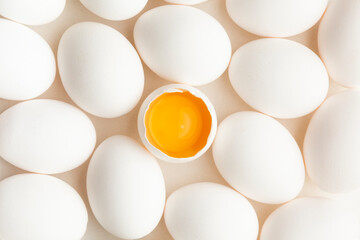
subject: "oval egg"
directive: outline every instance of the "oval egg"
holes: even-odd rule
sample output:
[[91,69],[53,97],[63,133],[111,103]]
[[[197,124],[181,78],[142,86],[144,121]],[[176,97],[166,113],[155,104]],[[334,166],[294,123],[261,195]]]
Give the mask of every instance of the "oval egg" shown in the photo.
[[96,140],[96,134],[94,126],[88,117],[82,112],[73,106],[66,103],[54,100],[44,99],[23,102],[15,105],[4,111],[0,116],[0,156],[10,163],[22,169],[33,172],[52,174],[68,171],[80,165],[86,161],[94,149]]
[[332,79],[343,86],[356,88],[360,87],[360,31],[357,29],[360,29],[360,2],[356,0],[347,0],[343,1],[339,0],[334,0],[329,2],[329,6],[319,26],[318,39],[318,44],[320,55],[326,66]]
[[226,181],[235,189],[247,197],[260,202],[271,204],[279,204],[290,200],[296,197],[302,189],[304,183],[305,173],[302,155],[297,143],[287,129],[278,122],[270,117],[256,112],[245,111],[233,114],[226,118],[219,126],[217,134],[212,149],[215,163],[219,171]]
[[56,68],[54,54],[46,41],[38,34],[29,28],[20,24],[4,19],[0,19],[0,31],[2,35],[7,37],[0,37],[0,94],[0,98],[11,100],[24,100],[34,98],[45,92],[50,87],[54,80],[56,72]]
[[136,142],[130,138],[125,136],[112,136],[101,143],[95,152],[90,162],[87,175],[87,190],[91,208],[96,218],[99,222],[107,231],[120,238],[129,239],[138,239],[147,235],[156,227],[162,216],[165,202],[165,184],[161,170],[156,160],[141,146]]
[[85,233],[87,227],[88,217],[86,207],[83,201],[77,192],[70,186],[64,182],[54,177],[45,175],[35,174],[19,174],[5,179],[0,182],[0,234],[2,239],[21,240],[27,239],[46,240],[80,240]]
[[212,82],[222,75],[229,63],[231,56],[231,44],[228,35],[224,29],[215,18],[200,10],[189,6],[173,5],[165,5],[150,10],[140,16],[135,25],[134,30],[134,38],[136,47],[141,57],[151,70],[161,77],[167,80],[192,85],[203,85]]
[[261,233],[260,240],[321,240],[358,239],[360,235],[359,220],[356,215],[334,200],[322,198],[301,198],[292,201],[275,210],[268,218],[265,222]]
[[194,5],[202,3],[208,1],[206,0],[165,0],[166,2],[174,4],[190,5]]
[[180,188],[170,195],[167,201],[164,216],[167,228],[174,239],[199,240],[239,239],[244,240],[256,240],[258,233],[258,220],[255,212],[252,206],[242,195],[231,189],[222,185],[206,182],[193,184]]
[[99,117],[110,118],[118,117],[127,113],[134,108],[140,99],[144,86],[144,73],[140,59],[130,42],[120,33],[114,29],[106,25],[93,22],[82,22],[72,26],[65,32],[61,38],[58,49],[58,66],[62,82],[66,91],[75,103],[83,109],[88,112]]
[[232,19],[237,25],[254,34],[266,37],[287,37],[299,34],[314,26],[321,17],[326,9],[328,0],[271,0],[267,1],[259,0],[226,0],[227,11]]
[[0,13],[3,17],[8,18],[14,21],[29,25],[41,25],[49,23],[53,21],[58,18],[65,8],[66,0],[0,0]]
[[157,89],[148,96],[143,103],[139,111],[138,120],[138,130],[142,141],[146,148],[156,157],[164,161],[180,163],[191,161],[198,158],[206,152],[210,147],[215,137],[217,126],[217,119],[215,110],[210,101],[202,92],[195,88],[184,84],[170,84]]
[[328,91],[329,81],[326,69],[324,65],[318,56],[308,48],[296,42],[284,39],[271,39],[267,38],[249,42],[238,49],[234,54],[229,67],[229,76],[232,86],[238,94],[244,101],[257,110],[274,117],[279,118],[294,118],[306,115],[315,110],[324,100]]
[[106,19],[111,20],[117,21],[124,20],[131,18],[138,14],[145,6],[149,0],[79,0],[88,10],[101,17]]
[[323,190],[334,193],[340,193],[352,191],[360,188],[360,177],[359,173],[360,169],[360,147],[360,92],[356,91],[344,91],[327,99],[321,107],[314,114],[307,129],[304,142],[304,156],[308,174],[311,179]]

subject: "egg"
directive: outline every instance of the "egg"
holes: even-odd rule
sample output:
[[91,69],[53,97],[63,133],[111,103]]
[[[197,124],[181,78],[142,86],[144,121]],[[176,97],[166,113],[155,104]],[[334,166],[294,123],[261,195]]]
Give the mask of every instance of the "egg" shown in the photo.
[[217,126],[217,119],[215,110],[210,101],[202,92],[195,88],[184,84],[170,84],[157,89],[148,96],[143,103],[139,111],[138,118],[138,129],[141,140],[147,149],[156,157],[164,161],[180,163],[195,160],[205,153],[211,145],[215,137]]
[[318,22],[326,9],[328,0],[271,0],[267,1],[259,0],[226,0],[226,7],[229,15],[236,24],[249,32],[258,35],[268,37],[287,37],[299,34],[309,29]]
[[177,240],[210,240],[229,239],[256,240],[258,233],[258,220],[255,211],[249,202],[241,195],[235,191],[223,185],[207,182],[193,184],[180,188],[170,195],[167,201],[164,215],[166,226],[173,238]]
[[167,80],[196,86],[210,83],[220,77],[226,69],[229,63],[231,56],[231,44],[228,36],[225,30],[215,18],[200,10],[189,6],[173,5],[166,5],[151,9],[139,17],[134,28],[134,39],[136,47],[141,57],[148,67],[158,75]]
[[33,172],[51,174],[59,173],[71,170],[77,167],[86,161],[94,149],[96,140],[96,134],[94,126],[88,117],[78,109],[66,103],[54,100],[46,99],[39,99],[19,103],[4,111],[0,116],[0,156],[10,163],[22,169]]
[[312,112],[322,103],[327,95],[329,85],[329,81],[326,69],[324,65],[318,56],[308,48],[294,41],[282,39],[268,39],[253,40],[239,48],[234,54],[229,67],[229,77],[232,85],[236,92],[243,100],[256,110],[277,118],[295,118],[303,116]]
[[206,0],[165,0],[166,2],[174,4],[192,5],[198,4],[201,3],[208,1]]
[[321,240],[358,239],[360,235],[359,220],[356,215],[334,200],[322,198],[300,198],[284,205],[274,211],[265,222],[262,230],[260,240]]
[[41,25],[49,23],[53,21],[58,18],[65,8],[66,0],[0,0],[0,15],[11,20],[21,23],[29,25]]
[[[38,34],[29,28],[14,22],[0,18],[0,29],[1,35],[7,37],[0,37],[0,94],[0,98],[11,100],[25,100],[37,97],[47,90],[53,82],[55,77],[56,71],[55,59],[52,51],[47,42]],[[3,1],[0,0],[0,9]]]
[[119,21],[128,19],[133,17],[139,13],[145,6],[149,0],[79,0],[87,9],[100,17],[110,20]]
[[0,182],[0,234],[2,239],[15,240],[33,239],[40,240],[80,240],[86,231],[88,219],[87,211],[84,202],[76,191],[70,186],[61,180],[51,176],[35,174],[19,174],[6,178]]
[[360,163],[358,159],[360,159],[360,98],[360,92],[356,91],[344,91],[327,99],[321,107],[314,114],[307,129],[304,142],[304,156],[308,174],[313,181],[322,189],[328,192],[337,193],[349,192],[360,188]]
[[347,87],[356,88],[360,87],[360,33],[358,30],[360,27],[360,2],[356,0],[346,0],[344,1],[334,0],[329,2],[329,6],[319,26],[318,39],[318,45],[320,54],[333,80],[342,85]]
[[87,174],[87,188],[88,196],[91,208],[96,218],[105,229],[117,237],[124,239],[138,239],[147,235],[156,227],[162,216],[165,202],[165,186],[163,176],[160,168],[156,160],[141,146],[135,141],[128,137],[119,135],[110,137],[103,141],[96,150],[90,162]]
[[106,25],[93,22],[80,22],[68,28],[61,38],[58,49],[58,66],[62,82],[66,91],[73,101],[80,107],[86,111],[94,115],[105,118],[112,118],[121,116],[127,113],[134,108],[140,99],[144,86],[144,73],[140,59],[130,42],[120,33],[114,29]]
[[270,117],[257,112],[245,111],[232,114],[225,119],[219,126],[217,134],[212,148],[214,160],[217,168],[226,181],[235,189],[247,197],[257,201],[269,204],[277,204],[286,202],[296,197],[302,189],[304,183],[305,173],[302,155],[297,143],[287,129],[278,122]]

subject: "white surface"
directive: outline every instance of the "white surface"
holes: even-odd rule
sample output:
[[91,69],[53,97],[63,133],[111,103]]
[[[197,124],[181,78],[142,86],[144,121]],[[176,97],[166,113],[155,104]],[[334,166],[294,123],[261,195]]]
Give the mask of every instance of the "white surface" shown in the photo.
[[44,99],[40,100],[32,100],[20,103],[8,109],[4,112],[0,114],[0,156],[12,164],[27,171],[52,174],[68,171],[77,167],[83,163],[89,158],[95,146],[96,136],[95,128],[89,118],[82,112],[73,106],[63,102],[53,100]]
[[166,2],[176,4],[191,5],[193,5],[201,3],[206,1],[208,0],[165,0]]
[[167,200],[165,212],[165,219],[166,225],[174,239],[179,240],[212,240],[227,239],[256,240],[258,233],[258,221],[254,210],[250,203],[241,195],[235,191],[227,187],[217,184],[204,182],[186,186],[174,192]]
[[218,169],[226,181],[235,189],[244,195],[256,201],[272,204],[277,204],[286,202],[296,197],[302,189],[304,183],[305,173],[302,155],[300,150],[296,142],[288,131],[279,123],[275,120],[265,115],[255,112],[246,111],[233,114],[226,118],[219,126],[212,150],[215,163]]
[[84,234],[86,230],[88,220],[88,216],[84,202],[73,188],[64,182],[54,177],[37,174],[20,174],[8,178],[0,182],[0,235],[2,239],[17,240],[31,239],[32,240],[79,240]]
[[24,100],[36,97],[46,91],[51,85],[55,78],[56,70],[54,54],[46,41],[38,34],[27,27],[17,23],[4,19],[0,19],[0,30],[1,34],[0,41],[0,98],[12,100]]
[[64,86],[67,92],[74,102],[86,111],[97,116],[108,118],[118,117],[125,114],[135,107],[142,94],[144,86],[144,73],[140,59],[133,47],[123,35],[114,29],[103,24],[92,22],[84,22],[72,26],[64,33],[60,41],[58,49],[58,64],[60,76]]
[[141,238],[148,234],[156,227],[162,216],[165,203],[165,184],[161,170],[155,158],[151,155],[140,145],[129,137],[117,135],[106,139],[96,150],[90,161],[87,178],[87,185],[88,195],[92,211],[102,226],[117,237],[128,239],[136,239]]

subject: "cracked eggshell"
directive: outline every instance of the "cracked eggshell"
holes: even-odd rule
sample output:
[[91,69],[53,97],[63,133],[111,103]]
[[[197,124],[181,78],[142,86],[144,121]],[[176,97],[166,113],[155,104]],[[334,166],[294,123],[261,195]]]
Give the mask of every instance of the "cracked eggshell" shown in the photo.
[[210,83],[220,77],[226,69],[229,63],[231,56],[231,45],[230,40],[226,32],[219,22],[214,18],[201,10],[189,6],[173,5],[165,5],[150,10],[140,16],[135,25],[134,30],[134,38],[136,47],[140,55],[149,68],[162,78],[172,81],[196,86]]
[[258,221],[257,216],[252,206],[247,199],[235,191],[222,185],[206,182],[193,184],[180,188],[170,195],[167,201],[164,216],[167,228],[174,239],[199,240],[239,239],[244,240],[256,240],[258,233]]
[[4,111],[0,116],[0,156],[10,163],[24,170],[38,173],[53,174],[59,173],[71,170],[79,166],[87,160],[91,154],[95,146],[96,140],[96,134],[94,126],[88,117],[78,109],[71,105],[63,102],[47,99],[39,99],[19,103]]
[[[193,87],[187,85],[181,84],[170,84],[159,88],[153,91],[144,101],[140,108],[138,116],[138,129],[139,135],[143,143],[148,150],[156,157],[164,161],[176,163],[181,163],[188,162],[194,160],[198,158],[206,152],[210,147],[214,140],[216,134],[217,126],[217,118],[215,110],[212,104],[206,95],[197,89]],[[195,156],[186,158],[179,158],[171,157],[161,151],[154,146],[150,143],[146,136],[145,115],[148,109],[151,102],[161,95],[168,92],[183,92],[183,90],[189,91],[193,95],[199,98],[204,102],[208,109],[210,113],[212,121],[210,133],[208,137],[207,143]]]
[[174,4],[189,5],[194,5],[202,3],[208,1],[206,0],[165,0],[166,2]]
[[229,15],[236,24],[251,33],[266,37],[288,37],[302,33],[314,26],[320,19],[326,9],[329,0],[270,0],[266,1],[260,0],[226,0],[226,7]]
[[360,235],[360,222],[358,217],[349,209],[337,201],[323,198],[299,198],[288,203],[275,210],[268,218],[265,222],[261,233],[260,240],[321,240],[358,239]]
[[305,136],[304,145],[304,156],[308,174],[311,179],[322,189],[328,192],[335,193],[342,193],[352,191],[360,188],[360,130],[360,92],[356,91],[343,91],[327,99],[315,113],[310,122]]
[[360,88],[360,27],[360,2],[357,0],[334,0],[329,2],[329,6],[319,26],[318,37],[318,41],[319,53],[323,60],[332,79],[344,86],[354,88]]
[[257,201],[269,204],[280,204],[295,198],[299,193],[304,185],[305,171],[301,152],[295,140],[285,127],[271,117],[255,112],[246,111],[233,114],[228,117],[219,125],[217,134],[212,149],[215,163],[220,173],[229,184],[235,189],[246,196]]
[[60,41],[58,51],[58,64],[60,76],[65,89],[71,98],[79,107],[92,114],[100,117],[109,118],[118,117],[127,113],[134,108],[140,99],[144,86],[144,74],[141,61],[136,51],[131,44],[121,33],[106,25],[93,22],[82,22],[72,26],[65,31]]
[[21,23],[29,25],[41,25],[49,23],[53,21],[58,18],[65,8],[66,0],[0,0],[0,15],[11,20]]
[[150,233],[156,227],[162,216],[165,203],[165,185],[163,176],[159,165],[155,158],[150,154],[144,148],[131,138],[119,135],[108,138],[99,145],[94,154],[90,162],[87,174],[87,189],[90,206],[96,218],[99,222],[107,231],[120,238],[127,239],[138,239],[143,237]]
[[133,17],[139,13],[145,6],[149,0],[79,0],[88,10],[102,18],[115,21],[125,20]]
[[51,176],[36,174],[19,174],[6,178],[0,182],[0,235],[2,239],[21,240],[27,239],[46,240],[80,240],[85,233],[87,226],[88,216],[85,204],[77,192],[69,185],[63,181]]
[[20,24],[4,19],[0,19],[0,30],[2,37],[0,37],[0,98],[11,100],[25,100],[37,97],[47,90],[51,85],[55,79],[56,69],[54,54],[46,41],[38,34],[29,28]]

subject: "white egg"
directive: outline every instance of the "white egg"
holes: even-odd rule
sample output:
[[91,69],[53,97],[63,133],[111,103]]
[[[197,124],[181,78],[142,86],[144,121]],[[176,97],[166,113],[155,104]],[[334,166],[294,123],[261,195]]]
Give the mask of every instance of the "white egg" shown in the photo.
[[219,126],[212,150],[215,163],[219,171],[226,181],[235,189],[247,197],[260,202],[271,204],[279,204],[290,200],[296,197],[303,187],[305,175],[303,160],[301,152],[295,140],[285,127],[275,120],[265,115],[255,112],[246,111],[233,114],[226,118]]
[[138,14],[145,6],[149,0],[79,0],[88,10],[101,17],[106,19],[115,21],[124,20],[131,18]]
[[96,150],[90,162],[87,175],[87,190],[91,208],[96,218],[99,222],[107,231],[120,238],[129,239],[138,239],[143,237],[151,232],[156,227],[162,216],[165,202],[165,186],[163,176],[160,168],[156,160],[141,146],[136,142],[130,138],[125,136],[113,136],[103,141]]
[[30,25],[41,25],[49,23],[53,21],[58,18],[63,11],[67,0],[0,0],[0,15],[14,21],[25,24]]
[[202,182],[189,185],[181,188],[171,194],[167,201],[164,215],[167,228],[174,239],[179,240],[210,240],[229,239],[256,240],[258,233],[258,220],[255,211],[249,202],[242,195],[231,189],[222,185],[208,182]]
[[54,100],[44,99],[23,102],[15,105],[4,111],[0,116],[0,156],[15,166],[28,171],[41,173],[52,174],[68,171],[77,167],[86,161],[94,149],[96,140],[96,134],[94,126],[88,117],[82,112],[73,106],[66,103]]
[[295,200],[280,207],[271,214],[265,222],[261,233],[260,240],[338,240],[342,239],[351,240],[359,239],[360,234],[359,221],[357,216],[339,203],[333,200],[322,198],[301,198]]
[[319,52],[329,72],[329,75],[338,83],[347,87],[357,88],[360,87],[360,30],[360,3],[358,0],[335,0],[330,1],[329,6],[319,26],[318,41]]
[[88,219],[86,207],[83,201],[79,195],[72,187],[61,180],[51,176],[36,174],[19,174],[5,179],[0,182],[0,235],[2,239],[13,240],[22,240],[26,239],[37,240],[80,240],[86,231]]
[[136,47],[140,55],[149,68],[161,77],[168,80],[191,85],[203,85],[212,82],[222,75],[229,63],[231,56],[231,44],[228,35],[224,29],[215,18],[200,10],[189,6],[171,5],[167,5],[152,9],[143,14],[136,22],[134,30],[134,38]]
[[234,54],[229,69],[229,77],[232,85],[240,97],[253,108],[271,116],[279,118],[294,118],[306,115],[315,110],[324,100],[327,94],[329,83],[327,72],[324,65],[316,54],[306,47],[296,42],[284,39],[260,39],[248,43],[239,48]]
[[[17,23],[4,19],[0,19],[0,30],[2,37],[0,37],[0,98],[11,100],[24,100],[36,97],[43,93],[50,87],[54,80],[56,72],[55,58],[51,49],[46,41],[38,34],[29,28]],[[1,7],[1,0],[0,1],[0,9]]]
[[306,133],[304,143],[304,156],[308,174],[313,181],[321,188],[326,191],[336,193],[349,192],[360,188],[360,130],[360,92],[354,91],[344,91],[329,98],[324,103],[315,113],[311,120]]
[[176,4],[189,5],[193,5],[205,2],[206,1],[208,0],[165,0],[166,2]]
[[99,117],[110,118],[118,117],[127,113],[134,108],[140,99],[144,86],[144,73],[140,59],[130,42],[120,33],[114,29],[106,25],[93,22],[83,22],[74,25],[67,29],[61,38],[58,50],[58,66],[62,82],[66,91],[75,103],[83,109],[88,112]]
[[226,0],[227,11],[234,22],[239,26],[253,34],[269,37],[287,37],[299,34],[311,28],[320,19],[327,7],[328,0],[269,0],[265,1],[261,0]]
[[[144,145],[153,155],[162,160],[170,162],[181,163],[191,161],[196,159],[203,155],[210,147],[216,135],[217,123],[217,119],[215,109],[205,94],[193,87],[182,84],[170,84],[157,89],[148,96],[143,103],[139,111],[138,118],[138,129],[140,137]],[[178,98],[173,100],[166,97],[173,95]]]

